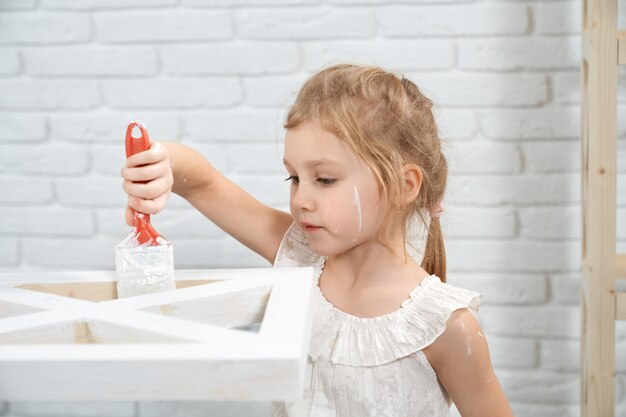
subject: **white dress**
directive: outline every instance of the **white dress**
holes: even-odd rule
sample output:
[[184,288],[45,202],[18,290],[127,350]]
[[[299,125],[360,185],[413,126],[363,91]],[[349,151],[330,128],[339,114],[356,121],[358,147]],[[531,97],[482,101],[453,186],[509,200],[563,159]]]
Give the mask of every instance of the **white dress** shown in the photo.
[[[478,311],[481,301],[481,294],[444,283],[435,275],[429,275],[412,291],[400,309],[388,314],[371,318],[360,318],[338,310],[325,298],[317,284],[314,290],[314,316],[303,398],[294,402],[277,402],[273,404],[273,415],[277,417],[328,417],[332,416],[351,417],[449,417],[451,401],[422,350],[444,332],[446,321],[454,310],[468,307],[473,314]],[[325,257],[315,255],[308,246],[306,235],[297,225],[292,224],[279,247],[274,267],[313,266],[318,281],[324,265]]]

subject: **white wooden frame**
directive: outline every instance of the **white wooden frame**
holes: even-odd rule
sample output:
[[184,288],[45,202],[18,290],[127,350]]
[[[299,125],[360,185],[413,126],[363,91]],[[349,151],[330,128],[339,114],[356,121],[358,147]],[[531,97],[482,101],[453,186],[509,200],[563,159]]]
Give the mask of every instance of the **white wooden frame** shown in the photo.
[[[302,395],[312,316],[313,268],[254,268],[247,269],[177,271],[177,290],[116,300],[114,271],[5,273],[0,274],[0,401],[39,400],[292,400]],[[237,328],[261,321],[258,332]]]

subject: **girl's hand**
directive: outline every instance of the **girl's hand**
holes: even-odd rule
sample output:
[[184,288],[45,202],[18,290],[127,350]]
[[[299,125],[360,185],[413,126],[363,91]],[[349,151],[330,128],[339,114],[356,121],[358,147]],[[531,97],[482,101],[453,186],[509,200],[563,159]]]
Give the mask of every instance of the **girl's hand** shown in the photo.
[[168,149],[163,145],[157,142],[152,143],[149,150],[133,155],[126,160],[126,167],[122,168],[121,174],[124,179],[123,188],[128,195],[128,204],[125,217],[127,225],[133,225],[133,218],[131,207],[138,212],[149,214],[158,214],[164,207],[173,187],[173,174]]

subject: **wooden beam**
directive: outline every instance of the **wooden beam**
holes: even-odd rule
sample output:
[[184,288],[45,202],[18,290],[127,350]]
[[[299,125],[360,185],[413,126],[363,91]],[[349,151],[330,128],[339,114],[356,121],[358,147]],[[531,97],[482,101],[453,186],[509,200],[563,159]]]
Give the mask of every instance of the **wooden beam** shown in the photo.
[[[90,301],[101,301],[118,299],[117,294],[116,283],[113,281],[106,282],[96,282],[46,283],[24,284],[17,287],[20,288],[63,296],[78,299]],[[182,280],[176,282],[176,288],[179,289],[216,282],[218,280]]]
[[582,62],[582,91],[581,155],[583,184],[582,189],[582,257],[586,266],[581,275],[586,282],[584,292],[581,296],[581,391],[581,417],[615,417],[615,335],[616,301],[615,281],[616,273],[616,157],[618,36],[617,31],[617,0],[583,0],[583,31],[585,35],[583,42],[585,58]]

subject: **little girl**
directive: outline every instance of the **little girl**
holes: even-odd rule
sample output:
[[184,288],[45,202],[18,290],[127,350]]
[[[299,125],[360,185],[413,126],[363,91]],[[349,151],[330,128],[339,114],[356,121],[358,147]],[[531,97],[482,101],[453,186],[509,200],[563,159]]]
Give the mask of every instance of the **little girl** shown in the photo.
[[[481,303],[478,293],[447,284],[444,247],[439,221],[447,177],[447,164],[443,155],[429,99],[422,95],[414,83],[378,68],[339,64],[319,72],[304,84],[287,116],[284,161],[291,183],[290,214],[268,207],[222,176],[198,153],[183,145],[170,142],[152,145],[151,150],[129,157],[122,173],[131,208],[154,215],[164,208],[170,190],[182,196],[222,229],[276,266],[312,266],[316,272],[315,307],[304,397],[292,403],[274,403],[274,416],[343,416],[436,417],[449,416],[452,400],[463,417],[505,417],[513,415],[491,365],[487,342],[474,315]],[[406,234],[407,226],[418,219],[428,227],[427,241],[421,266],[406,254]],[[132,217],[127,209],[126,223],[132,224]]]

